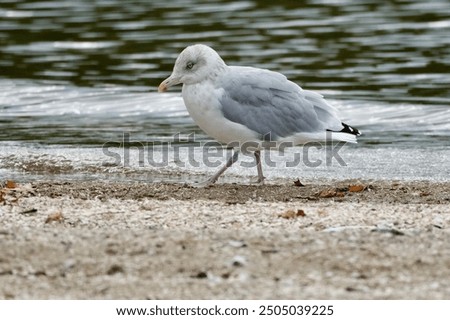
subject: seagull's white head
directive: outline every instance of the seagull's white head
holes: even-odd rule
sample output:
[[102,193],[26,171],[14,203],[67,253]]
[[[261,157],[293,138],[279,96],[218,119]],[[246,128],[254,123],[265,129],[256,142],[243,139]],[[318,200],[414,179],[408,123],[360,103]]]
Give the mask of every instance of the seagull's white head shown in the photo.
[[170,87],[182,83],[187,85],[199,83],[209,78],[215,77],[218,73],[226,67],[225,63],[215,50],[214,50],[208,46],[200,44],[196,44],[188,47],[183,50],[178,57],[175,63],[172,74],[159,85],[158,90],[160,93],[165,91]]

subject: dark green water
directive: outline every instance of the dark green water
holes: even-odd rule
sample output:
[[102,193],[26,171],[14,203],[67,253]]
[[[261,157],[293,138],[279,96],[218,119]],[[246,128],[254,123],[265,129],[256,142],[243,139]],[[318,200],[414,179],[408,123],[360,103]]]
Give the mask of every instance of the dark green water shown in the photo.
[[110,84],[129,86],[144,86],[154,89],[170,70],[177,55],[185,46],[195,43],[205,43],[214,47],[229,64],[250,65],[281,71],[304,87],[321,90],[333,90],[332,95],[341,99],[363,99],[440,104],[448,103],[450,95],[450,2],[441,0],[423,1],[285,1],[151,1],[145,0],[117,1],[76,0],[60,1],[14,1],[2,0],[0,6],[0,65],[2,78],[66,81],[78,86],[99,86]]

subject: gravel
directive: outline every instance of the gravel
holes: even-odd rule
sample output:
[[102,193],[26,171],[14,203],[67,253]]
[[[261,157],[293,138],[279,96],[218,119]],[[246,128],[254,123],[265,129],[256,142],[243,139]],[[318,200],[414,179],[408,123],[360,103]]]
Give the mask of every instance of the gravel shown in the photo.
[[266,186],[249,186],[233,184],[219,184],[210,188],[200,189],[181,184],[110,182],[43,181],[5,186],[0,194],[0,298],[7,299],[450,299],[450,183],[379,181],[349,181],[311,184],[301,187],[290,181]]

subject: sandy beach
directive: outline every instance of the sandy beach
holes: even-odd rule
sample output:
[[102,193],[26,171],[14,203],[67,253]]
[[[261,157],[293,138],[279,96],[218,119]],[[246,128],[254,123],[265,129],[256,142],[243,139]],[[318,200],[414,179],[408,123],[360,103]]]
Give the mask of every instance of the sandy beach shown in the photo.
[[96,181],[43,181],[3,184],[0,195],[0,299],[343,299],[450,299],[450,182],[352,181],[306,183],[302,186],[289,180],[263,186],[232,184],[220,184],[204,189],[178,184]]

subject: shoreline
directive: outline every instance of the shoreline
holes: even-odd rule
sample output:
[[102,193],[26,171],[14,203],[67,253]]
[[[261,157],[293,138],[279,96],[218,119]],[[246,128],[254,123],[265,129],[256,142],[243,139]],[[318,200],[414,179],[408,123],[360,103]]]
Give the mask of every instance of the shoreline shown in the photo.
[[283,184],[262,186],[231,184],[218,184],[208,188],[195,188],[182,184],[88,181],[47,181],[19,184],[14,188],[2,188],[0,238],[3,244],[0,262],[0,278],[4,284],[0,290],[0,298],[8,299],[450,299],[450,209],[450,182],[355,181],[347,180],[334,183],[308,183],[303,187],[295,186],[293,181],[286,180]]

